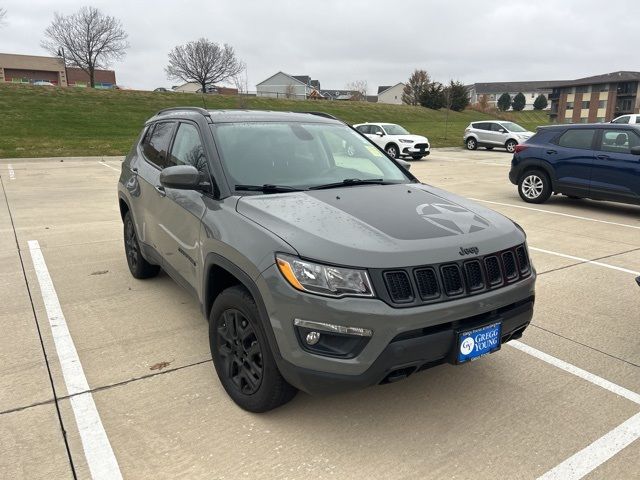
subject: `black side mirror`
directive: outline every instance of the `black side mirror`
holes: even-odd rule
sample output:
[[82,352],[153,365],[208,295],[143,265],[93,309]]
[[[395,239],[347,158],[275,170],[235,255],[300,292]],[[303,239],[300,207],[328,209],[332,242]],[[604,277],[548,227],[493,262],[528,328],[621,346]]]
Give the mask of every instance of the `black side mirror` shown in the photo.
[[640,155],[640,146],[635,146],[630,149],[630,153],[634,155]]
[[401,159],[396,159],[396,162],[400,164],[402,167],[408,171],[411,167],[411,164],[408,162]]
[[162,186],[169,188],[187,190],[194,190],[199,189],[201,177],[199,172],[193,165],[178,165],[164,168],[160,174],[160,182]]

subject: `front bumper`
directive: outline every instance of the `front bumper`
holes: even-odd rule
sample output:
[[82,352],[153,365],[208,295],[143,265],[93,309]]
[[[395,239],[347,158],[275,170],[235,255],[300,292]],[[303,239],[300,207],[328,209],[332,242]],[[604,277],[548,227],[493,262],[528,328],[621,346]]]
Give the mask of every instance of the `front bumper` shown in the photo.
[[[455,332],[461,328],[466,329],[497,320],[503,321],[503,339],[507,340],[522,333],[532,318],[535,278],[535,271],[530,277],[497,290],[445,302],[406,308],[394,308],[380,300],[349,297],[338,299],[301,293],[289,285],[274,265],[269,268],[257,279],[275,338],[275,356],[282,374],[289,383],[308,393],[328,393],[362,387],[394,379],[393,373],[406,368],[406,373],[448,361],[454,346]],[[304,349],[294,327],[295,318],[312,321],[373,330],[373,334],[358,354],[349,358],[339,358],[315,354]]]
[[416,148],[412,146],[408,146],[410,147],[404,147],[401,151],[401,155],[406,156],[417,156],[419,155],[424,156],[428,156],[430,153],[430,146],[424,147],[426,148]]

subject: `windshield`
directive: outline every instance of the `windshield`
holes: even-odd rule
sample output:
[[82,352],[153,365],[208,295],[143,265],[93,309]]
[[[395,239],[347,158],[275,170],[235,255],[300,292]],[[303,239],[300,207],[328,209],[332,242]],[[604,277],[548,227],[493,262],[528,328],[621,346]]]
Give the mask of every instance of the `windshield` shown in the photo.
[[501,125],[511,132],[526,132],[527,130],[519,125],[515,123],[511,122],[501,122]]
[[334,124],[287,122],[216,123],[212,128],[225,171],[232,186],[265,185],[303,189],[350,180],[354,184],[353,179],[372,180],[395,183],[405,183],[411,181],[400,169],[369,141],[346,126]]
[[388,135],[406,135],[410,134],[407,130],[400,126],[395,124],[384,124],[380,126],[382,126]]

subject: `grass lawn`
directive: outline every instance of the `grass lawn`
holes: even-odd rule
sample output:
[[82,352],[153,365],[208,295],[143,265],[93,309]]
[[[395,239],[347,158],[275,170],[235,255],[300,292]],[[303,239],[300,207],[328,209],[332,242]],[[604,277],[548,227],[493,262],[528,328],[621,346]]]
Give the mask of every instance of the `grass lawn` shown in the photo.
[[[181,105],[204,106],[201,94],[163,93],[135,91],[114,91],[0,84],[0,158],[74,156],[124,155],[128,151],[146,119],[162,108]],[[496,117],[470,110],[461,113],[431,110],[420,107],[389,105],[359,102],[281,100],[268,98],[207,95],[205,99],[207,109],[240,108],[290,111],[322,111],[332,114],[350,124],[371,121],[381,121],[400,124],[413,133],[427,136],[434,147],[461,146],[464,128],[472,121]],[[518,112],[505,114],[505,118],[534,130],[536,126],[548,123],[548,115],[543,112]]]

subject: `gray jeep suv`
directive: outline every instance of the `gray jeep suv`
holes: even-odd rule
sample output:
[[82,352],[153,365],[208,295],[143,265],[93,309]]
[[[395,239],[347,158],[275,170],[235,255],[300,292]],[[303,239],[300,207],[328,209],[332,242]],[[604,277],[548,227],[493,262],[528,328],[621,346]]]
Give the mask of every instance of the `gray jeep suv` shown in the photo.
[[209,338],[214,365],[224,389],[239,406],[253,412],[267,411],[289,401],[298,389],[311,393],[328,393],[400,380],[419,370],[443,363],[463,364],[500,349],[501,343],[520,337],[532,318],[536,274],[528,258],[525,234],[519,226],[503,216],[460,197],[422,183],[362,135],[339,120],[316,114],[178,108],[163,110],[148,121],[123,164],[118,189],[127,263],[134,278],[152,278],[161,268],[196,298],[209,325]]

